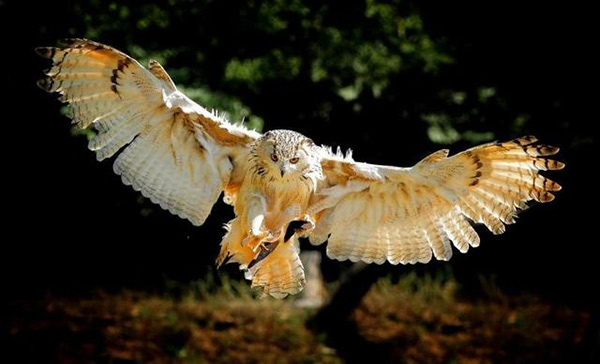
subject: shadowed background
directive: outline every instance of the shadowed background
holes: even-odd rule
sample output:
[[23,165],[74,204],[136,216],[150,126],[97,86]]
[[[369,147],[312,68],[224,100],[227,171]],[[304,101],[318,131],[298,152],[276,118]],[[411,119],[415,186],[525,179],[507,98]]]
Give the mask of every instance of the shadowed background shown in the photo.
[[[426,266],[383,266],[393,275],[451,270],[467,296],[481,291],[481,277],[494,280],[502,290],[515,294],[532,293],[558,305],[585,310],[595,309],[593,281],[598,277],[596,259],[600,251],[593,234],[596,196],[593,176],[597,113],[591,111],[598,93],[586,88],[597,80],[597,67],[591,56],[592,13],[571,2],[568,6],[524,4],[520,2],[347,1],[326,3],[319,1],[191,1],[171,0],[148,3],[99,1],[29,4],[0,3],[6,50],[4,101],[5,146],[9,146],[4,175],[9,185],[5,198],[9,203],[1,265],[4,291],[11,300],[36,300],[46,295],[85,296],[97,289],[115,293],[125,289],[160,293],[171,290],[172,282],[193,282],[215,274],[214,262],[225,222],[234,216],[230,207],[218,202],[205,225],[198,228],[160,209],[123,184],[112,172],[111,162],[96,163],[94,154],[86,150],[86,134],[74,132],[56,100],[35,87],[47,63],[32,52],[35,46],[52,46],[64,37],[84,37],[116,47],[146,64],[149,59],[159,60],[183,91],[203,106],[227,112],[233,122],[241,120],[258,129],[288,128],[301,132],[319,143],[353,149],[355,160],[408,167],[435,150],[449,147],[452,154],[475,144],[533,134],[543,142],[562,147],[558,159],[568,164],[563,171],[546,175],[564,186],[554,202],[522,212],[518,222],[499,237],[478,227],[483,245],[464,256],[456,251],[450,263],[433,262]],[[326,281],[335,281],[351,264],[323,260],[322,266]],[[224,274],[240,280],[236,267],[227,267]]]

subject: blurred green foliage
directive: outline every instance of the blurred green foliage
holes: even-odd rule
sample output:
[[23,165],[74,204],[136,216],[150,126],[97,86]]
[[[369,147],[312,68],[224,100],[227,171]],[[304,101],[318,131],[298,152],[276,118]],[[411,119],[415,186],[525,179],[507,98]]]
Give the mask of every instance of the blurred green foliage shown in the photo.
[[[495,86],[477,84],[458,85],[447,77],[456,61],[456,48],[443,37],[433,36],[425,24],[417,6],[405,1],[381,1],[349,2],[342,5],[304,0],[238,1],[230,2],[166,0],[149,3],[133,2],[109,2],[94,0],[77,3],[65,10],[72,21],[66,25],[66,36],[84,37],[110,44],[127,52],[144,64],[151,58],[162,63],[182,90],[201,105],[224,112],[232,122],[244,121],[249,127],[261,130],[266,119],[269,128],[279,126],[275,119],[282,117],[282,112],[270,112],[272,94],[288,94],[306,106],[293,106],[284,117],[287,124],[298,125],[327,123],[337,108],[346,109],[358,119],[370,121],[374,116],[363,108],[368,103],[390,110],[388,122],[420,123],[432,143],[449,144],[461,141],[472,143],[487,141],[495,137],[493,123],[501,119],[512,123],[512,132],[519,133],[526,129],[527,115],[507,113],[507,102]],[[408,95],[416,85],[424,90],[414,92],[415,103]],[[43,27],[41,31],[49,34],[57,30]]]

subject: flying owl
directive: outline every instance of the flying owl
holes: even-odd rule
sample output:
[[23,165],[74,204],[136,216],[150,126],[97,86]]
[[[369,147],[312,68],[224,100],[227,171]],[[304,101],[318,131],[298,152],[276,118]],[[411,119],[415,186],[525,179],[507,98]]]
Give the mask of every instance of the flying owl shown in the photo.
[[38,84],[43,90],[60,95],[60,101],[71,104],[71,119],[81,128],[94,127],[98,134],[88,143],[99,161],[118,155],[114,163],[114,171],[123,181],[163,208],[197,226],[201,226],[222,193],[225,203],[233,206],[236,217],[227,223],[217,263],[237,262],[248,280],[264,294],[279,298],[302,291],[305,281],[304,270],[299,257],[299,237],[307,237],[314,246],[327,242],[327,257],[342,261],[401,264],[428,263],[433,256],[439,260],[450,260],[454,248],[464,253],[481,242],[471,223],[482,223],[494,234],[504,233],[506,224],[514,224],[516,213],[529,201],[550,202],[561,186],[538,173],[543,170],[560,170],[565,164],[545,157],[558,153],[558,148],[539,144],[533,135],[506,142],[481,145],[449,157],[446,149],[435,152],[408,169],[357,162],[352,157],[316,144],[302,134],[288,130],[273,130],[262,134],[231,123],[215,112],[209,112],[178,90],[170,77],[158,62],[150,60],[148,69],[129,56],[111,47],[84,39],[69,39],[61,48],[47,47],[36,48],[37,53],[53,62]]

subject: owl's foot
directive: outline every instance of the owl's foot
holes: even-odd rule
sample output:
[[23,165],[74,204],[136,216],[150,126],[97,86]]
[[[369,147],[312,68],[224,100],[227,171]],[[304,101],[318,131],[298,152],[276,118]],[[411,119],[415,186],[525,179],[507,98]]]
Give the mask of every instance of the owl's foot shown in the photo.
[[268,230],[261,230],[258,234],[254,234],[250,231],[246,237],[242,241],[242,246],[249,246],[253,252],[257,252],[261,248],[265,248],[266,244],[274,243],[280,240],[282,233],[282,229],[276,231]]
[[302,234],[304,234],[311,231],[315,228],[315,223],[311,216],[307,214],[300,219],[303,221],[305,221],[305,223],[301,226]]
[[274,251],[275,247],[280,243],[276,242],[272,243],[268,242],[262,242],[256,246],[258,251],[254,258],[253,259],[248,265],[248,269],[250,269],[258,263],[263,260]]

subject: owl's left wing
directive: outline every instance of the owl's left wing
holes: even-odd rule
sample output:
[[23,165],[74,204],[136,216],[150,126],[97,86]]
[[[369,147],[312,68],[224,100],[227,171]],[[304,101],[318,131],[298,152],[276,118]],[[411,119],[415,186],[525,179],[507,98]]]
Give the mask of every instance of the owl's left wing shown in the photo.
[[358,261],[381,264],[387,260],[392,264],[423,263],[429,262],[433,254],[439,260],[449,260],[452,254],[451,242],[461,252],[466,252],[470,246],[479,246],[480,238],[469,222],[482,223],[496,235],[505,232],[505,224],[512,224],[518,210],[523,209],[528,201],[548,202],[555,199],[551,192],[560,190],[560,185],[540,175],[539,170],[561,170],[565,164],[544,157],[556,154],[559,148],[536,144],[536,137],[525,137],[503,143],[492,143],[476,147],[450,157],[447,150],[441,150],[427,157],[411,168],[401,168],[360,163],[330,153],[321,161],[325,178],[323,188],[315,194],[316,200],[308,212],[316,216],[316,226],[309,238],[314,245],[328,240],[327,254],[331,259]]

